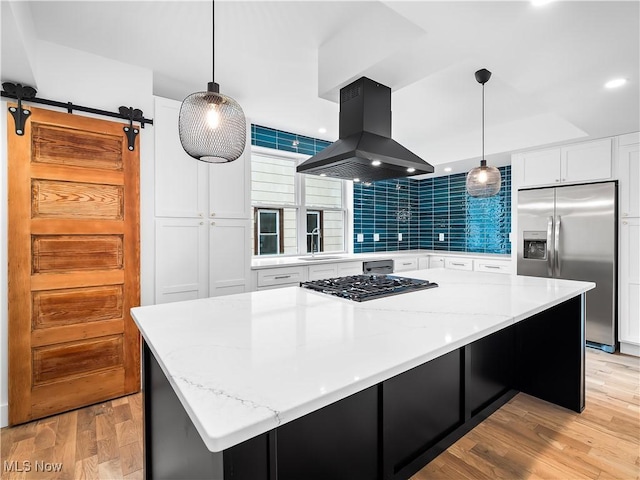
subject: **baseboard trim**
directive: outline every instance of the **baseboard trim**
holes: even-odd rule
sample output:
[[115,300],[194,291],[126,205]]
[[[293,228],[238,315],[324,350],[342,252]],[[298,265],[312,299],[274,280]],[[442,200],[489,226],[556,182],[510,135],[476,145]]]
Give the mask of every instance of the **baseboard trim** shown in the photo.
[[4,427],[8,426],[8,404],[0,404],[0,428],[4,428]]
[[620,353],[634,356],[639,357],[640,357],[640,345],[631,344],[629,343],[625,343],[621,342],[620,345]]

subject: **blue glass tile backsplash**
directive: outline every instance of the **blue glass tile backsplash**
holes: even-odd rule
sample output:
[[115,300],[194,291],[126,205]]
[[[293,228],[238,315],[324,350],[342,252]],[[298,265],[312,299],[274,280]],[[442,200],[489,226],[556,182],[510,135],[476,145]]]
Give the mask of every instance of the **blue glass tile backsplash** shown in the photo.
[[[418,180],[406,178],[374,182],[370,185],[354,184],[354,253],[421,249],[484,253],[511,254],[511,246],[509,240],[511,212],[511,166],[499,167],[502,177],[501,189],[498,195],[488,198],[477,198],[467,195],[465,186],[466,174],[461,174]],[[252,124],[251,129],[251,144],[263,147],[312,155],[327,147],[331,142]],[[362,234],[364,242],[357,242],[358,234]]]
[[[511,210],[511,166],[500,167],[502,178],[501,190],[498,195],[488,198],[475,198],[467,195],[465,185],[466,173],[420,180],[400,179],[375,182],[369,185],[354,184],[354,253],[418,249],[440,250],[481,253],[511,254],[511,246],[509,241]],[[357,234],[363,234],[364,241],[357,242]],[[380,237],[374,241],[374,234]]]
[[327,141],[270,128],[252,124],[251,127],[251,144],[254,145],[274,149],[299,153],[307,155],[313,155],[327,146],[332,142]]

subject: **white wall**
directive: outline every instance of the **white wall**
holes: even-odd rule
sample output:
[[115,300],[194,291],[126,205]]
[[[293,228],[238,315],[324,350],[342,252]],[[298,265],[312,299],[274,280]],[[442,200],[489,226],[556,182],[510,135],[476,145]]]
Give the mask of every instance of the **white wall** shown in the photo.
[[[37,48],[36,60],[33,66],[39,97],[64,102],[71,101],[81,105],[116,112],[121,105],[142,109],[146,118],[153,118],[153,78],[150,70],[114,61],[77,50],[41,41]],[[148,126],[140,130],[141,192],[141,248],[141,295],[142,305],[154,302],[153,269],[153,126]],[[2,109],[0,129],[2,166],[0,174],[0,191],[2,219],[0,237],[0,263],[5,266],[0,273],[0,426],[7,426],[8,419],[7,327],[7,244],[6,141],[7,127],[12,135],[13,125],[5,125],[6,102],[1,102]],[[3,69],[1,78],[19,82],[28,82]]]

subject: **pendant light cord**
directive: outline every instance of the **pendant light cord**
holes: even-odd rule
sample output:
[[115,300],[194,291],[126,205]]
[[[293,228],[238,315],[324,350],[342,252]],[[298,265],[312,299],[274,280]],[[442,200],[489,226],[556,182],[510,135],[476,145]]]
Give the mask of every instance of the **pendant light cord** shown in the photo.
[[482,161],[486,160],[485,159],[484,147],[485,127],[485,83],[483,83],[482,86]]
[[215,0],[212,0],[212,81],[215,82]]

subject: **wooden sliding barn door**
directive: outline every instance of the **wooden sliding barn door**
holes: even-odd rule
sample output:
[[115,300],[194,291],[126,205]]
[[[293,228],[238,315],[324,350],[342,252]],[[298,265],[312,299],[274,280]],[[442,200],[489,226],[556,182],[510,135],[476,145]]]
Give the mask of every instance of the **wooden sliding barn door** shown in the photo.
[[139,145],[130,153],[122,124],[31,107],[32,114],[26,124],[24,137],[15,134],[13,118],[8,116],[8,234],[9,322],[8,327],[9,379],[9,423],[13,425],[138,391],[140,387],[140,344],[139,333],[129,314],[130,307],[139,305]]

